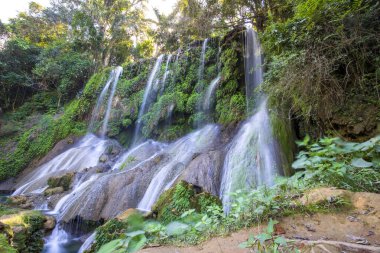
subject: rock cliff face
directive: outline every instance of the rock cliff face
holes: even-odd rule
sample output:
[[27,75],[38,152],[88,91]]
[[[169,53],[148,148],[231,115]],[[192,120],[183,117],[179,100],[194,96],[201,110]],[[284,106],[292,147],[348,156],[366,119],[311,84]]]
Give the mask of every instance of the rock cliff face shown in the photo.
[[200,154],[192,160],[182,174],[179,179],[200,187],[202,187],[205,191],[210,193],[216,196],[219,196],[219,192],[221,180],[221,172],[223,165],[223,158],[224,160],[223,152],[218,150],[217,150],[206,153]]

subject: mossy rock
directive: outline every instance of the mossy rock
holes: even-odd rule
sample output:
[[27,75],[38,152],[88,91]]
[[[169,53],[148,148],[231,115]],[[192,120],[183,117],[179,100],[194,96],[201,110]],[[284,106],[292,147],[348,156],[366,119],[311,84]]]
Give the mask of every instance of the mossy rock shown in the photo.
[[[45,216],[38,211],[21,211],[16,214],[6,215],[0,217],[0,222],[3,224],[2,229],[0,232],[0,247],[6,247],[11,246],[17,252],[34,253],[38,253],[42,251],[43,245],[44,228]],[[4,245],[2,236],[5,236],[7,241],[10,243]],[[12,252],[11,250],[4,252]]]
[[0,233],[0,252],[13,253],[17,253],[17,250],[10,245],[8,241],[8,237],[4,234]]
[[181,215],[185,212],[189,210],[194,209],[200,213],[205,213],[208,207],[213,205],[222,207],[221,201],[216,197],[207,192],[203,192],[201,188],[188,183],[184,181],[180,181],[180,182],[163,193],[155,204],[152,208],[152,212],[157,215],[157,219],[165,223],[168,223],[175,220],[178,220]]
[[64,190],[65,191],[69,190],[74,176],[76,174],[72,173],[68,173],[60,177],[52,177],[48,179],[48,184],[49,188],[53,188],[62,187]]
[[44,191],[44,195],[47,196],[51,196],[57,194],[63,193],[65,191],[63,187],[61,186],[53,188],[49,188]]

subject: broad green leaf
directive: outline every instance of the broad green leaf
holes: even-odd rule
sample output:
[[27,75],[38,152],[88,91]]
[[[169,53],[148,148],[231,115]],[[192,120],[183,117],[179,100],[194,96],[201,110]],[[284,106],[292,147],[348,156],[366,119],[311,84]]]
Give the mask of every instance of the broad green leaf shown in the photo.
[[279,223],[277,222],[279,221],[277,221],[270,219],[270,220],[267,227],[267,232],[268,234],[272,234],[274,231],[274,225]]
[[265,233],[261,233],[263,234],[260,234],[256,236],[257,240],[259,240],[261,244],[262,244],[266,243],[264,242],[272,238],[271,235]]
[[116,239],[102,246],[97,252],[98,253],[123,253],[127,250],[123,247],[124,243],[124,240],[118,239]]
[[130,237],[134,237],[140,235],[145,234],[145,231],[141,230],[136,230],[138,231],[134,231],[127,233],[126,232],[126,236]]
[[309,167],[311,164],[311,162],[305,157],[304,157],[297,159],[294,163],[293,161],[292,167],[295,169],[306,169],[308,165]]
[[188,225],[180,222],[175,221],[170,223],[169,223],[166,228],[166,231],[169,236],[181,235],[186,233],[190,228]]
[[301,141],[296,141],[296,143],[299,147],[303,147],[307,146],[310,140],[310,136],[308,135],[306,135],[304,139]]
[[285,238],[283,237],[277,237],[274,241],[275,243],[283,246],[287,245],[287,242]]
[[144,247],[147,241],[147,239],[145,235],[144,234],[140,234],[131,238],[128,244],[127,251],[129,253],[133,253],[138,251]]
[[361,158],[357,158],[357,159],[352,160],[351,165],[355,167],[364,168],[372,167],[373,165],[373,163],[365,161],[365,160]]

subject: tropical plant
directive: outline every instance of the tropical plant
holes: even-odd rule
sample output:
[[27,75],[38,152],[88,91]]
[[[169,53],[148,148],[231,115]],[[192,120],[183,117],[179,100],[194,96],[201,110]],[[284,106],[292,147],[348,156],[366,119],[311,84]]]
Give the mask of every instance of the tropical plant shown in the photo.
[[290,252],[300,252],[288,244],[287,240],[283,237],[275,234],[275,225],[278,224],[278,221],[270,219],[267,226],[266,231],[262,233],[255,236],[250,234],[249,240],[238,245],[241,248],[249,248],[255,250],[255,252],[265,253]]

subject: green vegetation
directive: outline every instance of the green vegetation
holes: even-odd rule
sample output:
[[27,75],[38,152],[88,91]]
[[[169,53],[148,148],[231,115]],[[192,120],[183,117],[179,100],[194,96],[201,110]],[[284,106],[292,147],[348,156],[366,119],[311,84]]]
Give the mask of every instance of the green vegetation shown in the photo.
[[198,190],[194,186],[184,181],[182,181],[163,193],[155,204],[152,208],[152,212],[157,216],[157,219],[165,224],[178,219],[181,215],[187,211],[191,210],[195,210],[199,213],[206,213],[208,207],[221,207],[221,203],[219,199],[206,192],[199,193],[195,192]]
[[43,229],[43,225],[45,221],[45,217],[41,213],[37,211],[25,211],[11,208],[1,205],[1,215],[0,220],[3,226],[0,230],[0,249],[7,249],[3,252],[17,252],[36,253],[41,252],[43,245],[43,237],[44,233]]
[[380,7],[377,1],[323,0],[301,0],[288,5],[288,15],[283,20],[273,20],[270,15],[262,37],[263,46],[266,54],[266,62],[267,68],[265,89],[271,97],[271,101],[278,108],[290,108],[290,113],[296,118],[301,118],[305,123],[305,130],[317,135],[316,131],[323,132],[360,140],[362,136],[374,136],[378,130],[377,125],[380,119],[379,110],[380,106],[379,102],[380,36],[379,21],[376,17],[380,16]]
[[[86,124],[83,120],[90,112],[98,92],[100,91],[101,86],[105,81],[109,71],[104,71],[94,75],[89,81],[80,97],[73,100],[65,106],[62,113],[58,114],[56,118],[54,114],[45,113],[38,123],[29,129],[25,129],[25,132],[20,131],[19,135],[14,136],[15,141],[17,141],[17,145],[13,152],[10,152],[0,159],[0,180],[4,180],[10,177],[15,176],[23,169],[34,159],[42,157],[50,151],[57,142],[71,135],[81,135],[85,133],[86,128]],[[20,113],[10,114],[9,117],[19,117]],[[21,106],[20,110],[27,109]]]
[[250,248],[258,252],[301,252],[295,249],[291,246],[289,246],[285,238],[274,234],[275,230],[275,225],[279,222],[270,219],[266,228],[266,232],[259,234],[255,236],[251,235],[246,243],[245,241],[238,246],[241,248]]
[[293,168],[297,170],[303,169],[303,171],[296,173],[294,177],[304,181],[308,186],[332,186],[353,191],[360,191],[380,193],[380,135],[362,143],[357,143],[345,142],[338,138],[325,138],[321,139],[316,143],[310,144],[310,138],[307,136],[302,142],[298,142],[299,147],[303,149],[297,156],[298,159],[293,163]]

